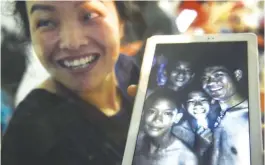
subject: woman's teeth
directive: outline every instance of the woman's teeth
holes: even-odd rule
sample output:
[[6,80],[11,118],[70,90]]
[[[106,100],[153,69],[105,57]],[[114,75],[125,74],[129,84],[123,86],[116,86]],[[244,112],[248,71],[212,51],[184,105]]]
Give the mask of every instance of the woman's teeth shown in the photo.
[[66,60],[64,62],[65,65],[69,67],[75,66],[74,67],[86,64],[90,62],[94,59],[94,56],[90,56],[88,57],[82,58],[70,61]]
[[70,60],[62,60],[60,63],[62,66],[70,69],[75,69],[84,68],[88,66],[92,63],[98,59],[98,56],[94,55],[90,55],[90,56],[83,57],[78,59]]

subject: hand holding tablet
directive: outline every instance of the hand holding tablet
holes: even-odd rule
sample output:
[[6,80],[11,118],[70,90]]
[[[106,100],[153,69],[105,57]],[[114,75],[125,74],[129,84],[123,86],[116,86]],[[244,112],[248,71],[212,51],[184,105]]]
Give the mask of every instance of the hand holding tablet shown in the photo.
[[[152,37],[148,40],[143,62],[140,81],[137,91],[135,85],[129,88],[128,93],[132,95],[136,94],[136,98],[123,161],[123,165],[228,165],[262,165],[261,121],[260,120],[258,78],[258,60],[256,36],[249,34],[226,34],[224,35],[188,36],[156,36]],[[167,62],[153,65],[153,60],[161,55],[165,58]],[[159,78],[164,78],[163,80],[159,81]],[[158,82],[164,82],[162,85]],[[159,75],[163,72],[163,76]]]

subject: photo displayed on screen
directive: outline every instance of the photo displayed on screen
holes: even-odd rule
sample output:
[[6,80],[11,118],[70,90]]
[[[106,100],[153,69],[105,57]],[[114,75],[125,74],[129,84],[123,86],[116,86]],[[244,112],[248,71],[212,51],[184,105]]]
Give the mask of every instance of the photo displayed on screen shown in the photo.
[[149,79],[148,88],[142,114],[133,161],[133,165],[250,165],[249,119],[248,96],[248,83],[247,42],[216,42],[212,43],[163,44],[156,45],[154,60]]

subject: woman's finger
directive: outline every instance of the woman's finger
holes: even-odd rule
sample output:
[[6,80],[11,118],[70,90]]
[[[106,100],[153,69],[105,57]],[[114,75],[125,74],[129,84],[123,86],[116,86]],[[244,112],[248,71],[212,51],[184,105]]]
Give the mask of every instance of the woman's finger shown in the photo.
[[139,86],[135,85],[130,85],[127,90],[128,94],[133,97],[135,97],[137,92],[137,87]]

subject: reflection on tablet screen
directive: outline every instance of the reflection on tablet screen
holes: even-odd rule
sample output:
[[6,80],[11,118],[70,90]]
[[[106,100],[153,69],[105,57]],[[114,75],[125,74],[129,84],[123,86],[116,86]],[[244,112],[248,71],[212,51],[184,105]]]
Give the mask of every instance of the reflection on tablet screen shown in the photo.
[[133,160],[133,165],[250,165],[249,121],[248,104],[248,71],[247,42],[214,42],[212,43],[160,44],[156,46],[154,63],[152,67],[148,85],[148,90],[145,101]]

